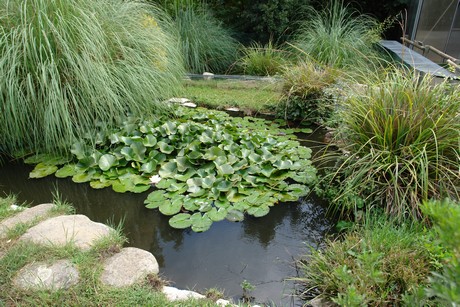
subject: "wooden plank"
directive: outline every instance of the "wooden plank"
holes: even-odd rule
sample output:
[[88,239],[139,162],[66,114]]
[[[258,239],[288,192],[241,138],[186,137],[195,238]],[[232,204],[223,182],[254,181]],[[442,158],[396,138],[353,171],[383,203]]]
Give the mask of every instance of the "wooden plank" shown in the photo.
[[389,50],[397,55],[406,64],[421,72],[439,77],[458,79],[460,78],[451,72],[428,59],[422,55],[418,53],[396,41],[392,40],[383,40],[379,42],[385,49]]

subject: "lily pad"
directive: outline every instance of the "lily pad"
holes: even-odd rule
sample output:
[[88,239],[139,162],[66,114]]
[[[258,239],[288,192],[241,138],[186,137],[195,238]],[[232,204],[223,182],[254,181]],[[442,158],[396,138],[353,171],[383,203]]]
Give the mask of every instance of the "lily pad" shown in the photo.
[[260,217],[264,216],[268,214],[270,210],[268,206],[266,205],[259,205],[261,206],[256,206],[250,207],[247,211],[247,213],[254,216],[255,217]]
[[30,178],[42,178],[52,174],[56,172],[58,168],[56,165],[50,165],[42,163],[40,163],[35,166],[35,168],[30,172],[29,177]]
[[226,219],[230,221],[235,222],[243,221],[244,219],[244,215],[241,211],[233,210],[229,210],[227,214]]
[[74,175],[78,172],[77,171],[75,167],[75,164],[68,164],[64,166],[56,171],[55,176],[59,178],[66,178]]
[[176,215],[169,219],[169,225],[174,228],[179,229],[184,229],[190,227],[192,224],[191,218],[190,220],[191,215],[186,213],[180,213]]
[[190,218],[191,223],[192,221],[192,230],[196,232],[203,232],[209,229],[211,226],[213,222],[209,217],[205,215],[201,215],[201,213],[194,213]]

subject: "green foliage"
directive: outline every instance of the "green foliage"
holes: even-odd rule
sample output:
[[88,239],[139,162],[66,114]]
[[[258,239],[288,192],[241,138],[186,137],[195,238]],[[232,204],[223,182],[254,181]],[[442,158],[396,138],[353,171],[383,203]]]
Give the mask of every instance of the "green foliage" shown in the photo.
[[441,243],[446,249],[450,251],[450,257],[446,259],[445,264],[440,272],[433,272],[429,280],[429,285],[426,291],[426,297],[436,297],[442,304],[454,306],[460,304],[460,205],[451,201],[446,200],[444,201],[434,201],[425,203],[422,208],[423,212],[433,220],[434,228],[438,235]]
[[285,67],[283,75],[283,96],[277,107],[277,112],[282,118],[300,120],[309,123],[319,122],[323,118],[329,117],[331,104],[328,95],[325,94],[325,89],[335,81],[336,73],[329,67],[321,68],[310,61],[300,61],[297,64]]
[[420,217],[419,203],[432,198],[439,199],[447,197],[458,200],[460,176],[458,171],[459,159],[460,120],[458,113],[460,106],[460,89],[445,82],[434,84],[429,76],[422,77],[415,73],[399,70],[392,70],[380,82],[366,86],[361,86],[358,92],[348,94],[340,109],[341,126],[337,134],[337,140],[347,155],[336,153],[331,156],[339,159],[331,172],[324,177],[327,192],[334,196],[332,200],[339,210],[362,209],[365,203],[368,209],[375,205],[383,208],[389,214],[401,217],[405,216]]
[[0,150],[11,154],[17,150],[37,150],[58,151],[68,147],[77,135],[82,135],[94,129],[95,123],[101,121],[106,126],[110,126],[127,113],[137,114],[162,110],[158,101],[172,94],[178,85],[183,74],[180,56],[175,41],[167,30],[169,26],[158,9],[152,6],[131,1],[87,0],[76,1],[66,0],[12,0],[0,2],[0,48],[1,52],[0,71],[2,77],[0,81],[0,128],[2,132],[0,138]]
[[225,72],[234,61],[236,59],[237,47],[236,41],[231,36],[230,31],[223,27],[219,21],[214,17],[206,6],[201,2],[186,0],[178,0],[166,5],[173,18],[180,37],[180,47],[184,58],[187,71],[191,73],[202,73],[206,71],[216,73]]
[[413,292],[420,285],[425,284],[431,268],[429,253],[425,250],[424,245],[430,235],[418,224],[398,224],[381,218],[371,217],[366,220],[365,225],[357,226],[345,234],[342,240],[332,241],[328,240],[323,250],[312,249],[308,260],[302,263],[303,276],[299,280],[307,289],[304,294],[309,297],[316,296],[323,298],[327,302],[332,301],[342,306],[362,306],[399,305],[404,294]]
[[[342,0],[331,0],[328,6],[321,10],[310,10],[310,15],[295,36],[294,46],[303,52],[311,59],[321,64],[337,68],[346,68],[350,70],[356,69],[356,66],[362,66],[371,58],[374,53],[373,44],[377,42],[380,38],[378,23],[370,17],[365,15],[361,15],[350,7],[344,4]],[[306,55],[301,53],[302,57]]]
[[282,72],[282,68],[286,61],[285,57],[286,57],[285,51],[278,49],[270,40],[265,46],[258,43],[253,43],[248,47],[243,47],[242,52],[242,57],[238,61],[237,65],[244,74],[260,76],[273,76]]
[[312,1],[300,0],[212,0],[208,0],[208,2],[213,9],[217,17],[224,21],[227,26],[232,28],[240,34],[240,41],[244,42],[257,41],[257,42],[266,43],[272,40],[280,43],[286,40],[303,19],[306,17],[309,6]]
[[[156,185],[157,190],[151,193],[145,201],[148,208],[158,208],[162,214],[172,216],[169,222],[173,228],[189,228],[198,232],[207,230],[213,223],[227,218],[232,221],[241,221],[245,213],[257,217],[268,214],[270,207],[279,202],[294,201],[307,194],[309,185],[315,182],[316,172],[310,161],[311,149],[302,146],[276,124],[268,126],[263,119],[247,118],[233,118],[222,112],[215,111],[179,109],[176,120],[166,121],[157,120],[143,121],[128,119],[120,129],[114,130],[102,137],[95,148],[83,140],[73,145],[71,151],[75,159],[69,164],[62,166],[62,162],[56,159],[47,160],[45,156],[31,173],[36,178],[49,175],[52,165],[58,177],[72,177],[73,182],[89,182],[93,188],[102,188],[111,186],[115,192],[144,192],[150,188],[150,180],[161,179]],[[29,162],[37,162],[38,158],[34,157]]]

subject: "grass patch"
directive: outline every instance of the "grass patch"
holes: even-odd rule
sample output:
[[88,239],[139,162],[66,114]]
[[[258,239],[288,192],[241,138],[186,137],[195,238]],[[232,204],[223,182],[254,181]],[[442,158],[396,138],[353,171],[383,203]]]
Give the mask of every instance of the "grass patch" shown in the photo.
[[281,96],[281,85],[278,83],[273,83],[262,81],[247,81],[225,80],[201,80],[197,81],[187,81],[182,95],[192,100],[199,105],[215,109],[224,109],[228,107],[236,107],[249,113],[266,112],[270,112],[278,102]]
[[371,217],[361,226],[355,226],[352,230],[345,234],[342,240],[332,241],[326,241],[326,247],[322,250],[312,250],[308,260],[302,264],[303,276],[298,280],[305,285],[305,295],[309,298],[317,297],[328,301],[332,301],[342,306],[357,306],[370,305],[374,306],[391,305],[400,305],[402,299],[405,294],[414,292],[420,287],[426,284],[429,273],[433,268],[432,258],[436,256],[429,253],[424,245],[431,244],[432,235],[419,224],[398,224],[381,217]]

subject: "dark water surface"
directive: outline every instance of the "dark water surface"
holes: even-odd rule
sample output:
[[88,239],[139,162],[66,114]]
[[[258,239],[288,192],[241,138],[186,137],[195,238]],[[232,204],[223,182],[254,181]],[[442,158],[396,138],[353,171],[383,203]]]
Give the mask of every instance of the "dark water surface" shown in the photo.
[[145,209],[143,202],[149,192],[141,194],[126,193],[122,194],[113,192],[110,188],[95,190],[85,183],[80,184],[74,183],[69,179],[58,179],[52,176],[41,179],[28,179],[28,174],[32,167],[21,163],[5,163],[0,169],[0,195],[11,193],[16,194],[21,202],[25,201],[34,205],[52,201],[52,193],[56,187],[64,199],[73,204],[77,213],[85,215],[97,222],[117,224],[120,220],[124,219],[124,232],[129,240],[128,246],[132,246],[147,250],[154,254],[160,264],[160,274],[165,278],[174,282],[174,286],[184,289],[192,289],[202,292],[206,289],[215,287],[224,291],[226,296],[237,300],[242,296],[241,281],[246,280],[257,287],[252,292],[256,302],[284,306],[302,305],[299,301],[292,296],[295,287],[294,282],[284,280],[297,275],[294,262],[308,251],[308,245],[318,246],[333,223],[325,215],[325,206],[318,200],[311,197],[300,202],[280,204],[273,207],[267,216],[260,218],[247,217],[243,222],[237,223],[226,221],[214,223],[209,231],[202,233],[195,233],[190,230],[175,230],[168,225],[168,218],[160,214],[158,210]]

